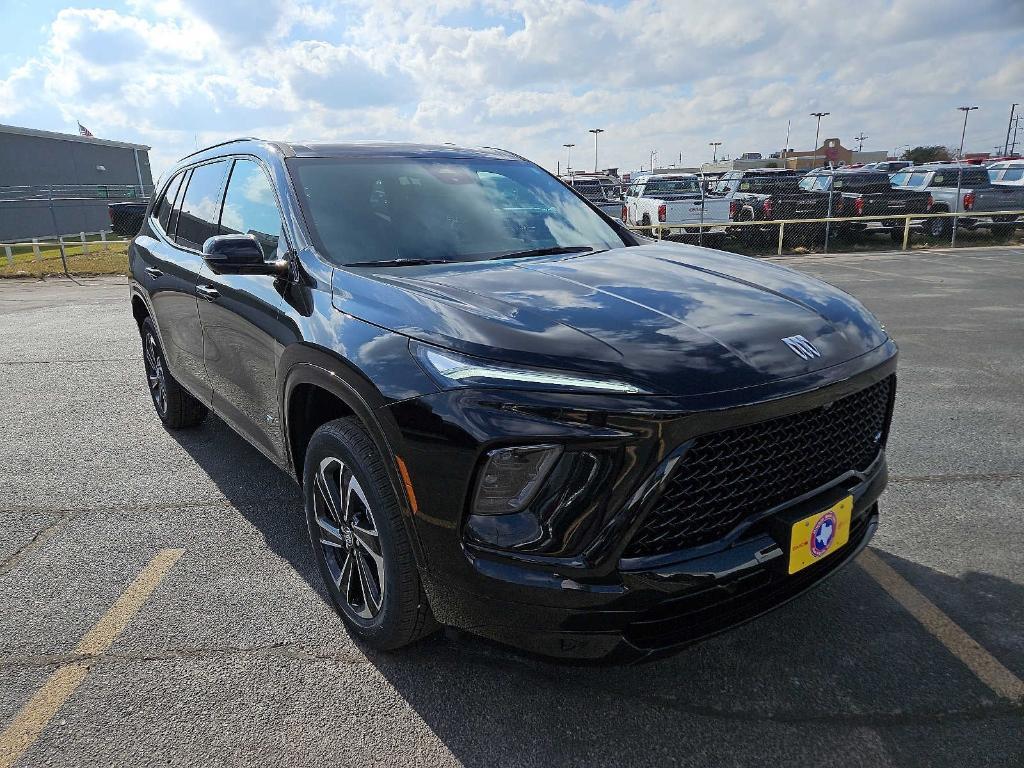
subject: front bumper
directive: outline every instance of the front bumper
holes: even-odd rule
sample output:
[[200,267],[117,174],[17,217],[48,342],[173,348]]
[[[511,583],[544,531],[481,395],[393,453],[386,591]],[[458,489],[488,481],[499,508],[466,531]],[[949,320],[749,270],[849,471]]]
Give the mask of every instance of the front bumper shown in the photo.
[[[520,599],[537,598],[541,589],[564,589],[564,603],[579,602],[581,607],[551,606],[471,593],[428,577],[426,584],[432,607],[453,619],[451,623],[468,631],[545,656],[612,663],[632,663],[659,658],[769,612],[817,585],[855,558],[867,546],[878,525],[877,497],[885,485],[885,460],[871,481],[854,490],[855,504],[849,543],[828,557],[796,574],[787,575],[781,545],[767,534],[720,553],[678,563],[671,567],[648,571],[622,572],[622,586],[582,585],[566,578],[540,586],[532,577],[478,558],[475,563],[482,577],[505,582],[506,590]],[[823,500],[807,514],[830,504]]]
[[[437,620],[543,655],[624,662],[662,655],[777,607],[815,584],[850,560],[867,544],[877,525],[877,500],[888,480],[884,449],[867,470],[849,473],[747,521],[717,542],[673,553],[626,558],[626,548],[651,497],[646,490],[676,447],[690,437],[815,408],[887,378],[895,369],[895,347],[889,342],[863,358],[809,379],[782,382],[771,392],[731,392],[693,401],[631,400],[627,411],[614,399],[596,397],[583,408],[578,397],[461,391],[440,393],[389,406],[401,437],[395,448],[407,464],[419,504],[412,518],[424,586]],[[534,444],[550,440],[601,459],[592,473],[580,472],[579,494],[532,529],[522,521],[496,533],[475,528],[467,506],[480,456],[489,449],[512,442]],[[780,513],[821,511],[848,494],[855,499],[848,545],[796,575],[787,576],[781,544],[772,537],[768,521]]]

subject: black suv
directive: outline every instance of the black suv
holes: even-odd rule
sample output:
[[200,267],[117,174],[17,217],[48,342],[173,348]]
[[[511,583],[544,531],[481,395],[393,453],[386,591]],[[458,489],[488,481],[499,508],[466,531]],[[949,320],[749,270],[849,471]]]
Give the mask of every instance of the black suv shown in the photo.
[[502,150],[388,144],[306,145],[240,140],[203,150],[178,162],[158,187],[130,254],[132,310],[141,332],[145,368],[156,411],[168,428],[194,427],[212,410],[301,484],[313,549],[328,591],[352,633],[378,648],[397,648],[446,623],[548,655],[633,661],[667,652],[781,605],[847,563],[866,545],[877,525],[877,500],[886,482],[885,446],[895,390],[896,347],[870,313],[838,289],[782,267],[704,248],[640,239],[539,167]]

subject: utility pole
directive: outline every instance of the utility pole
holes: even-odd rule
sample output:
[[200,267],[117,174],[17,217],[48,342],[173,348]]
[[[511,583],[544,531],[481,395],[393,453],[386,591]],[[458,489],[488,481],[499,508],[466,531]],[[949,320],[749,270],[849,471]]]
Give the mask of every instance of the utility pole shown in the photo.
[[590,133],[594,134],[594,142],[595,140],[594,149],[595,153],[594,168],[594,172],[597,173],[598,169],[598,134],[605,131],[604,129],[596,128],[594,129],[589,129]]
[[567,143],[562,145],[567,149],[567,165],[566,169],[567,173],[571,175],[571,149],[576,145],[573,143]]
[[1015,148],[1017,140],[1017,129],[1022,118],[1019,114],[1015,119],[1014,124],[1013,135],[1010,146],[1009,150],[1009,154],[1011,155],[1015,154]]
[[1008,127],[1003,152],[1004,156],[1007,152],[1009,146],[1010,138],[1010,132],[1011,128],[1015,123],[1014,119],[1015,109],[1019,104],[1014,102],[1011,106],[1010,118],[1008,122]]
[[713,146],[713,163],[717,163],[717,148],[723,143],[720,141],[713,141],[709,142],[709,146]]
[[[963,149],[969,112],[979,108],[976,106],[961,106],[956,109],[964,112],[964,120],[960,145],[957,159],[958,163],[958,177],[957,192],[955,208],[955,213],[959,213],[961,205],[962,167]],[[954,216],[951,240],[951,247],[955,247],[956,236],[957,230],[958,216]]]
[[816,165],[816,154],[819,143],[820,127],[821,118],[830,115],[830,112],[816,112],[814,113],[810,113],[810,116],[815,116],[817,120],[816,132],[811,164],[813,169]]
[[653,148],[650,152],[650,172],[654,173],[653,172],[655,168],[655,157],[657,154],[657,150]]
[[865,138],[870,138],[862,132],[858,135],[853,138],[859,142],[858,147],[858,152],[862,152],[863,148],[863,142]]

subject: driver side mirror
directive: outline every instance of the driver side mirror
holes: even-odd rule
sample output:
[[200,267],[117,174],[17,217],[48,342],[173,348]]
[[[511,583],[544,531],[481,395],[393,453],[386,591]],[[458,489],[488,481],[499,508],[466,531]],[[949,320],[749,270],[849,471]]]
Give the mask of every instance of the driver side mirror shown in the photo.
[[210,237],[203,244],[203,258],[214,272],[220,274],[229,274],[272,275],[276,277],[287,277],[289,273],[289,263],[285,260],[267,261],[264,256],[264,252],[257,239],[252,234],[229,234]]

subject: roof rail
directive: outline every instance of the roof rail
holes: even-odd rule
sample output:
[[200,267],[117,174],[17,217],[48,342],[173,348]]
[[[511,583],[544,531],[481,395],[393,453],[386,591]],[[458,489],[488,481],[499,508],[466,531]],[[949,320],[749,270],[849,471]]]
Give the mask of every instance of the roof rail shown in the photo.
[[183,160],[198,154],[214,148],[238,142],[247,141],[263,141],[260,138],[251,136],[244,136],[231,139],[204,147],[196,150],[182,157],[181,160]]

